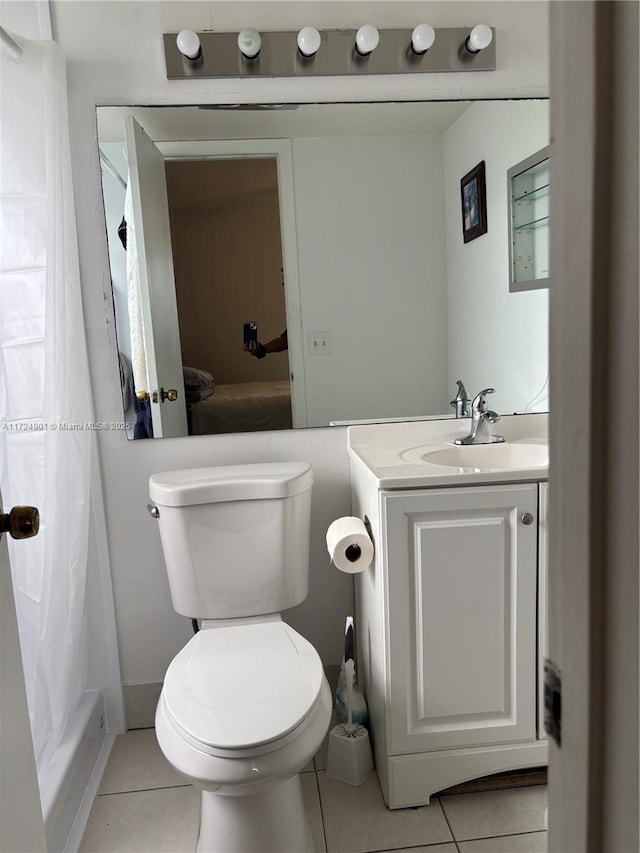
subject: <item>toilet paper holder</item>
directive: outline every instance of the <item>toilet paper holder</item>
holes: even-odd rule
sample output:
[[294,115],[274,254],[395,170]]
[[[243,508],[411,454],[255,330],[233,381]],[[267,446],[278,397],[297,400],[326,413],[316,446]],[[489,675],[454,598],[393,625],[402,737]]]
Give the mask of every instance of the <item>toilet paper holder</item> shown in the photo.
[[[354,561],[358,559],[361,553],[361,549],[359,545],[353,544],[355,545],[349,545],[346,552],[349,559]],[[371,522],[366,514],[363,520],[365,528],[373,545],[374,553],[376,548],[376,544],[373,540],[373,532],[371,528]],[[353,553],[348,553],[352,550],[353,548]]]
[[[356,543],[348,546],[345,552],[345,555],[350,562],[355,562],[361,557],[361,547]],[[371,522],[365,514],[363,521],[366,531],[374,546],[374,552],[375,550],[375,543],[373,538]]]
[[363,521],[364,524],[368,534],[372,541],[373,543],[373,536],[371,523],[367,515],[365,515]]

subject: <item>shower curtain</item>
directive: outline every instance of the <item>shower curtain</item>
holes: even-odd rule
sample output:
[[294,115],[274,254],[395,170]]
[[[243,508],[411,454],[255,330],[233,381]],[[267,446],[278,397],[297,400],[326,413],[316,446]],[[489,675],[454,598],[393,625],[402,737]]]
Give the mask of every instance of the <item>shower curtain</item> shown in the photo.
[[32,504],[40,507],[41,535],[25,542],[9,540],[27,695],[38,773],[42,779],[83,692],[86,677],[85,590],[87,572],[92,445],[95,440],[81,298],[71,173],[64,59],[56,43],[31,41],[15,37],[24,50],[18,59],[0,50],[2,89],[0,118],[0,481],[5,505]]

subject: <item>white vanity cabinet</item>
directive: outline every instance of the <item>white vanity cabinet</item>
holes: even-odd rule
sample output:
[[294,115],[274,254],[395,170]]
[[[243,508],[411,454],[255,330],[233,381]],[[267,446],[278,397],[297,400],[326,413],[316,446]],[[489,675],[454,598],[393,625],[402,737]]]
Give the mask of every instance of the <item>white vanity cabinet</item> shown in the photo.
[[376,767],[387,805],[394,808],[426,804],[433,793],[469,779],[513,769],[547,764],[547,742],[539,736],[539,659],[544,637],[538,608],[539,494],[538,482],[485,484],[440,488],[379,488],[361,465],[352,464],[353,513],[370,520],[376,553],[373,565],[356,578],[358,673],[369,703]]

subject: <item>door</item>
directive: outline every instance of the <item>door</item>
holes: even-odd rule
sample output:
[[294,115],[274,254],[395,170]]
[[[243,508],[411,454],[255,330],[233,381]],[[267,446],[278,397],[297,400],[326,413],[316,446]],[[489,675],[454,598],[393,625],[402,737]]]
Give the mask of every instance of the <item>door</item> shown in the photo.
[[44,853],[46,846],[41,806],[26,696],[9,558],[5,535],[0,533],[0,807],[0,850],[15,853]]
[[383,527],[386,532],[385,554],[393,555],[387,566],[389,638],[388,733],[391,754],[536,740],[536,596],[537,484],[527,484],[382,493]]
[[617,2],[550,3],[552,180],[559,179],[561,188],[551,196],[551,267],[553,280],[562,284],[550,292],[551,396],[550,400],[549,657],[561,671],[561,745],[550,742],[549,850],[554,853],[640,850],[638,802],[639,711],[638,478],[638,265],[638,19],[639,3]]
[[149,387],[154,437],[171,437],[188,435],[173,263],[165,172],[163,155],[132,116],[125,116],[125,139],[131,189],[142,307],[142,317]]

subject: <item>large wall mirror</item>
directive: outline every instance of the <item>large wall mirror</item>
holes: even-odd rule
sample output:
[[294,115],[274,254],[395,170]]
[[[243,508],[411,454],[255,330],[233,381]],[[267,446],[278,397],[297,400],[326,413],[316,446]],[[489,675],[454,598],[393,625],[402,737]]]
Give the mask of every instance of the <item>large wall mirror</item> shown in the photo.
[[[96,112],[124,404],[132,438],[327,426],[347,422],[452,416],[457,380],[462,380],[471,396],[483,387],[496,388],[491,407],[502,413],[545,410],[548,373],[548,291],[508,292],[508,169],[549,143],[548,100],[503,100],[403,103],[210,107],[100,107]],[[483,162],[486,232],[464,242],[461,180]]]

